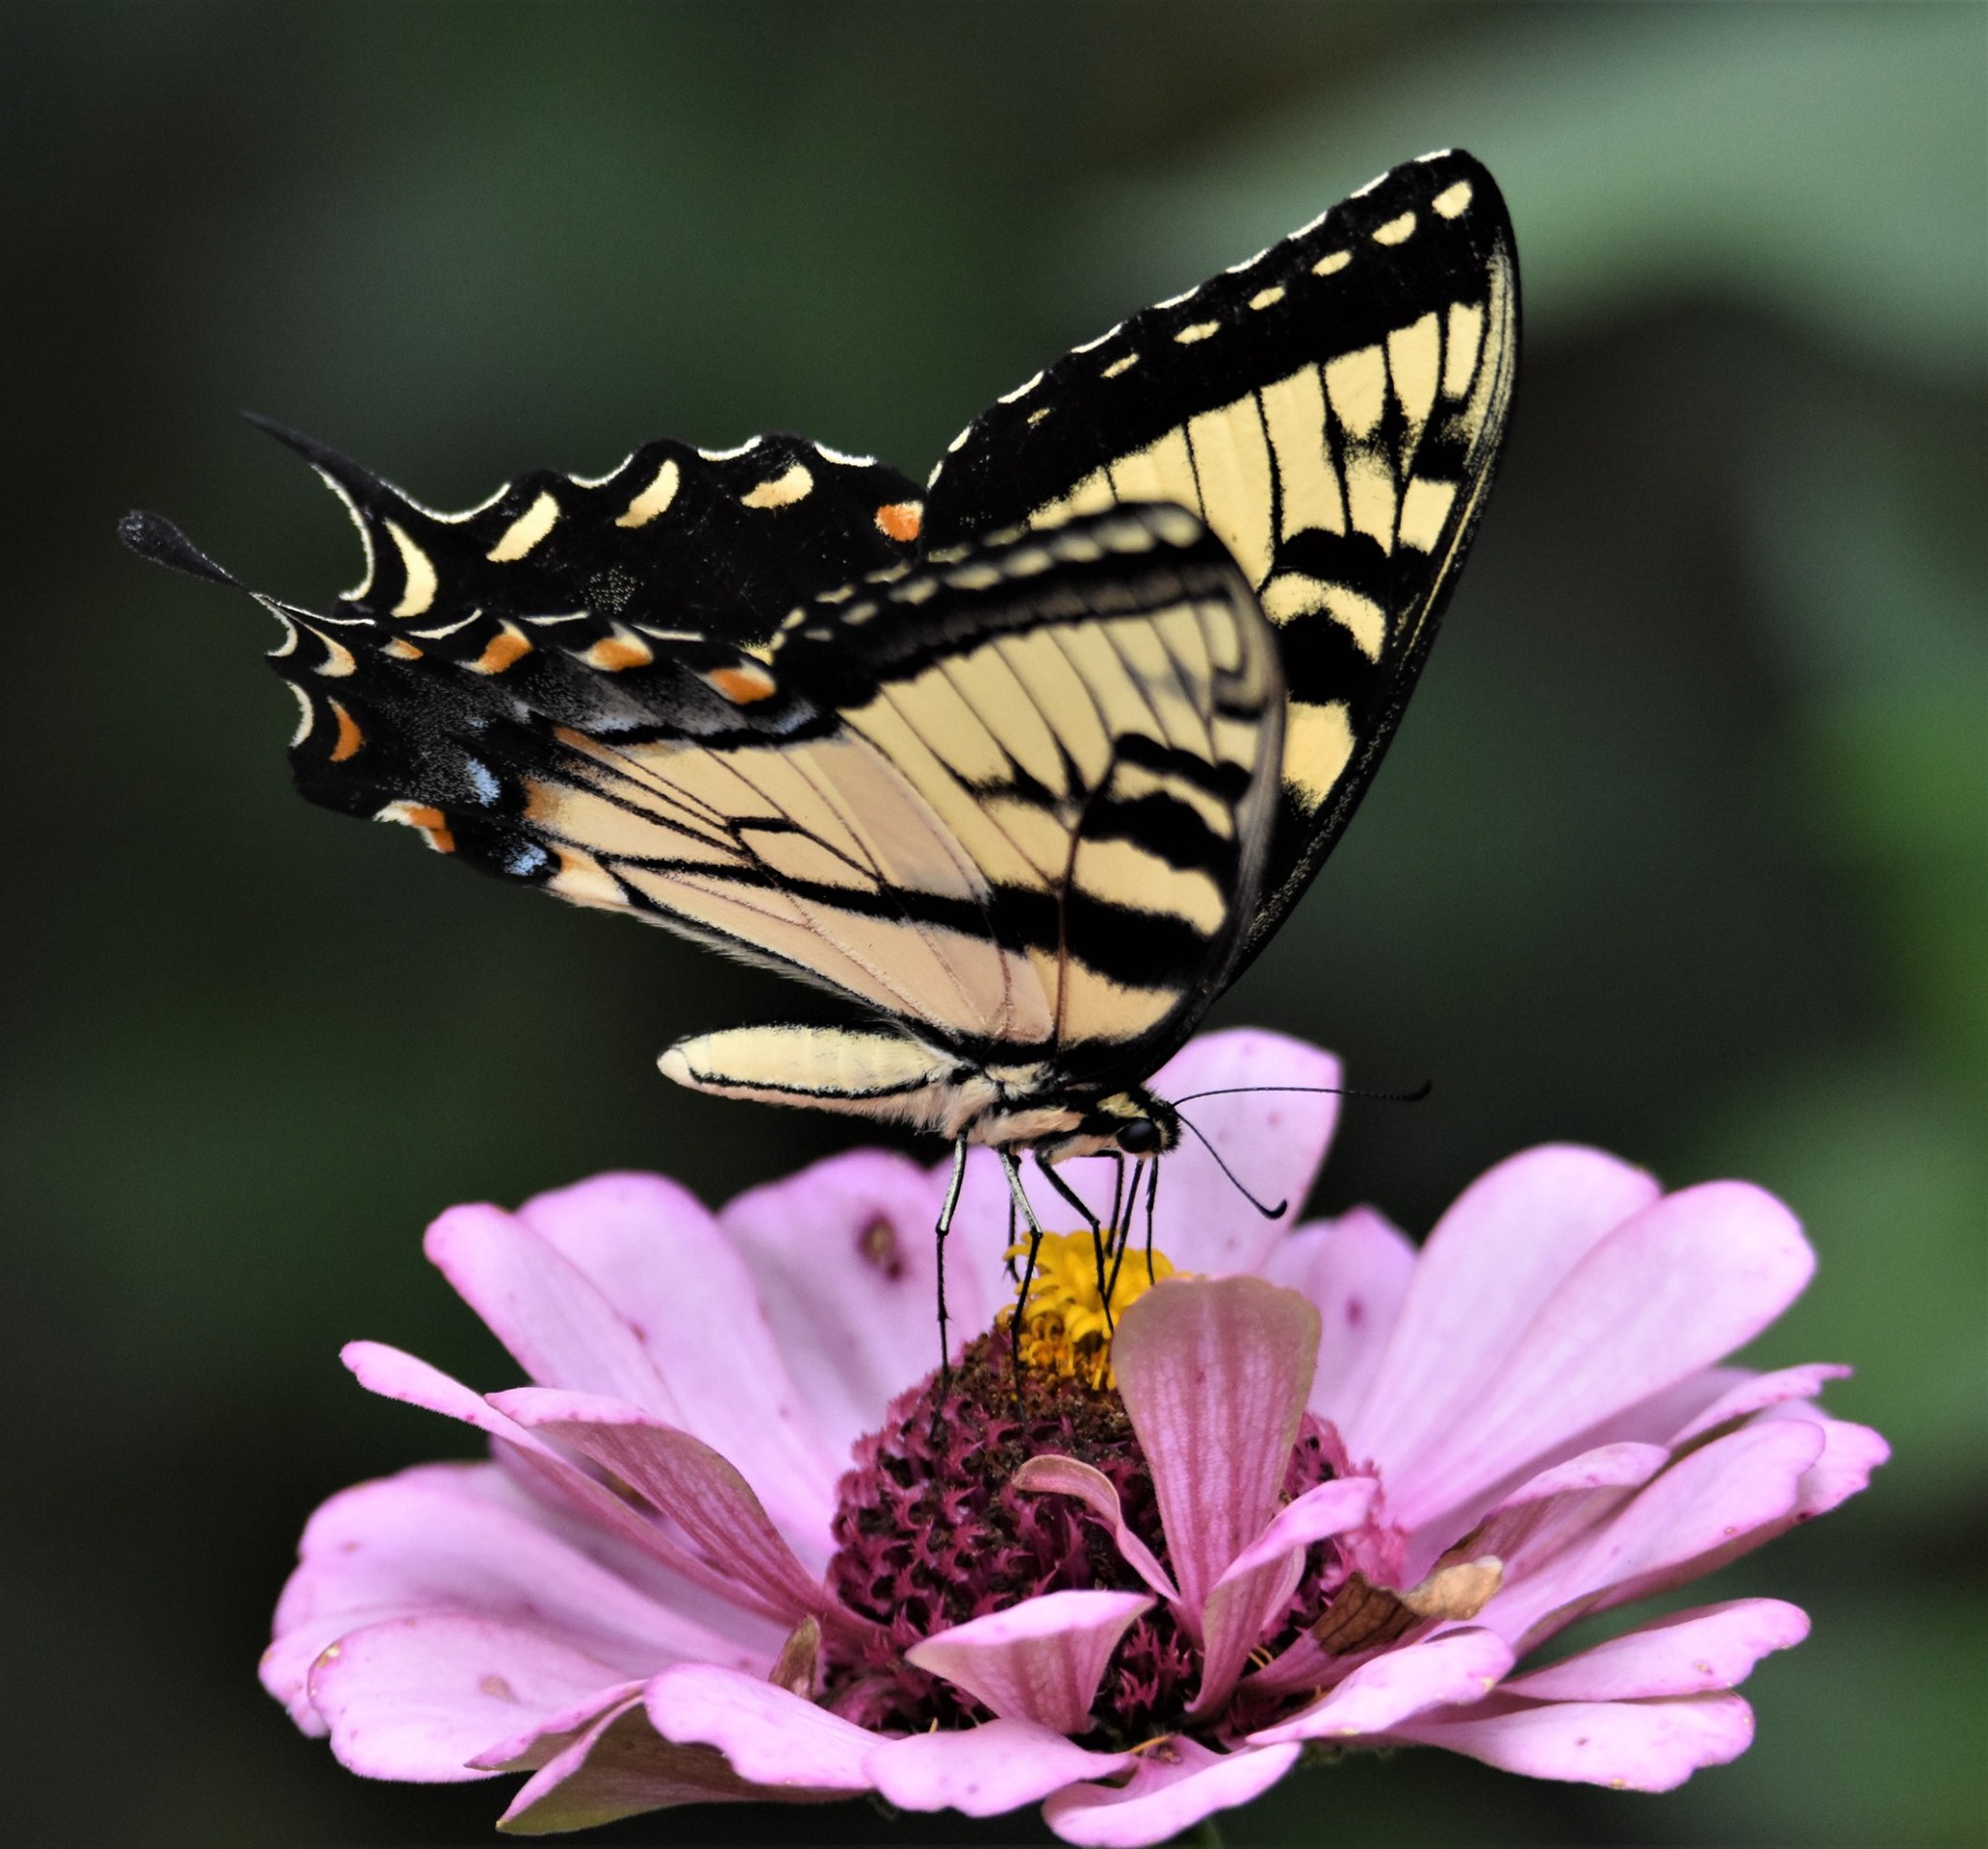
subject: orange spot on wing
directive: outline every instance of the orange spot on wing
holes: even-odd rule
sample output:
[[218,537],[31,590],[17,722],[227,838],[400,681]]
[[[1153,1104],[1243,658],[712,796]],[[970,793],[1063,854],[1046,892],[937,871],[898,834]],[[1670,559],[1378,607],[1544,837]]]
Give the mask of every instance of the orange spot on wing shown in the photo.
[[611,673],[648,665],[654,658],[653,651],[641,642],[631,637],[616,635],[601,639],[584,651],[581,659],[594,668]]
[[331,761],[342,762],[354,756],[364,743],[364,736],[360,728],[342,705],[334,699],[329,704],[336,717],[339,734],[330,754]]
[[424,651],[412,643],[400,638],[396,638],[383,644],[382,652],[392,658],[403,660],[413,660],[421,658]]
[[922,503],[917,500],[879,506],[875,514],[876,525],[887,538],[900,543],[911,543],[919,537],[922,521]]
[[432,807],[401,801],[389,804],[377,812],[376,819],[409,825],[421,831],[430,848],[443,853],[452,853],[456,848],[444,812]]
[[533,645],[529,639],[507,622],[497,636],[493,637],[477,659],[467,665],[475,672],[486,675],[502,673],[521,657],[531,651]]
[[742,666],[720,668],[711,673],[706,678],[724,698],[736,705],[747,705],[770,697],[777,689],[772,676],[762,669]]

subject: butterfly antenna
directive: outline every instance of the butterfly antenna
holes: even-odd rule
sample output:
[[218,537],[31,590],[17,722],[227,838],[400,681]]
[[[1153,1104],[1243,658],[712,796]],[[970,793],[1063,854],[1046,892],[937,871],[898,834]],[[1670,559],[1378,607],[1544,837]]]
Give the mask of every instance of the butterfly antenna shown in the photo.
[[1286,1093],[1340,1096],[1369,1101],[1412,1104],[1422,1102],[1433,1092],[1433,1081],[1426,1079],[1412,1089],[1399,1092],[1385,1092],[1343,1087],[1264,1086],[1241,1086],[1213,1089],[1169,1101],[1176,1106],[1208,1098],[1253,1093]]
[[139,557],[181,573],[234,588],[246,590],[239,580],[193,544],[175,524],[158,513],[136,509],[117,521],[118,539]]
[[[1288,1209],[1288,1200],[1270,1205],[1261,1201],[1241,1181],[1207,1136],[1183,1116],[1179,1122],[1196,1137],[1208,1150],[1223,1173],[1249,1204],[1267,1219],[1280,1219]],[[1282,1089],[1278,1088],[1242,1088],[1246,1089]]]

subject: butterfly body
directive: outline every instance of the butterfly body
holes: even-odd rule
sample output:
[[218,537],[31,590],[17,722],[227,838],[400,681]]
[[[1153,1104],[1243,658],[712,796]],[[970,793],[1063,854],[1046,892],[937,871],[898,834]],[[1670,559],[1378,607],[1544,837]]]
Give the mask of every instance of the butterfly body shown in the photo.
[[[1517,331],[1516,259],[1497,187],[1471,157],[1451,152],[1401,167],[1260,256],[1076,349],[967,426],[922,490],[887,466],[783,434],[717,452],[661,440],[596,479],[536,473],[464,514],[438,514],[325,448],[287,436],[345,500],[366,544],[366,578],[330,614],[261,596],[286,631],[273,661],[303,710],[290,760],[302,793],[327,808],[413,826],[436,850],[578,904],[626,912],[845,997],[871,1025],[735,1028],[679,1041],[660,1062],[672,1079],[715,1094],[844,1110],[1042,1157],[1165,1151],[1179,1120],[1143,1086],[1280,923],[1345,825],[1395,729],[1484,498],[1511,400]],[[232,581],[154,515],[130,516],[126,540],[162,561]]]

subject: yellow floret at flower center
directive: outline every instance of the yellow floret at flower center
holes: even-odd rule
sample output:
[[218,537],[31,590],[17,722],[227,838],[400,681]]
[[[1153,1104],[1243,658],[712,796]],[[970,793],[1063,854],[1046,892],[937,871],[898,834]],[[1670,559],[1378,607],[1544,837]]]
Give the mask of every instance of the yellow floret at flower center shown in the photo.
[[[1020,1360],[1025,1370],[1079,1378],[1096,1391],[1115,1386],[1110,1364],[1110,1335],[1115,1319],[1158,1281],[1177,1274],[1165,1253],[1131,1249],[1103,1261],[1110,1292],[1109,1316],[1100,1283],[1098,1248],[1090,1232],[1043,1237],[1025,1304],[1020,1306]],[[1010,1255],[1025,1264],[1029,1246],[1023,1241]],[[1017,1311],[1011,1308],[1003,1322],[1011,1324]]]

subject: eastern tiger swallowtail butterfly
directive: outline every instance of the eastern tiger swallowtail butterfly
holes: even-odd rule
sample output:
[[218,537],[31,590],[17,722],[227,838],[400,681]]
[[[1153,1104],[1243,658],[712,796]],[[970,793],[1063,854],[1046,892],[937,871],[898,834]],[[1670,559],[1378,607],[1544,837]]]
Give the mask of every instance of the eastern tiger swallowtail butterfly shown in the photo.
[[[626,912],[848,997],[872,1025],[739,1027],[679,1041],[660,1060],[668,1076],[702,1091],[894,1118],[953,1139],[955,1190],[969,1141],[994,1145],[1024,1213],[1015,1152],[1033,1148],[1043,1164],[1098,1151],[1153,1156],[1177,1141],[1177,1115],[1143,1085],[1281,923],[1346,824],[1397,726],[1483,504],[1514,389],[1519,291],[1510,224],[1492,178],[1468,154],[1443,151],[1397,168],[1262,253],[1087,342],[999,400],[958,435],[923,488],[878,461],[779,433],[716,451],[657,440],[600,479],[533,473],[464,514],[436,513],[319,445],[281,431],[347,503],[367,552],[365,579],[326,614],[256,593],[285,631],[272,661],[302,708],[289,757],[301,792],[325,808],[411,826],[436,850],[579,904]],[[132,513],[122,536],[149,558],[234,583],[162,518]]]

